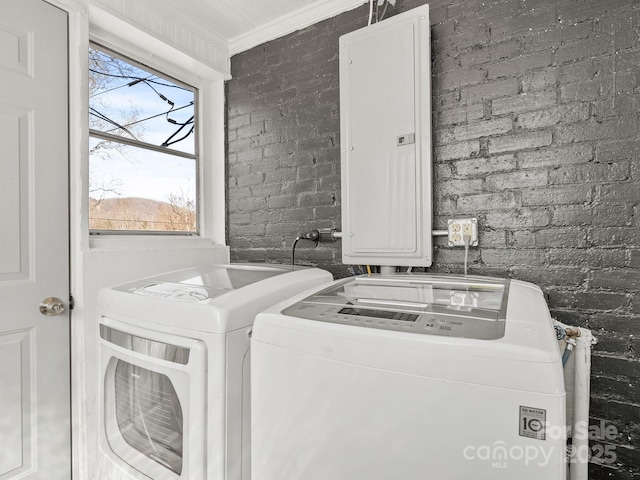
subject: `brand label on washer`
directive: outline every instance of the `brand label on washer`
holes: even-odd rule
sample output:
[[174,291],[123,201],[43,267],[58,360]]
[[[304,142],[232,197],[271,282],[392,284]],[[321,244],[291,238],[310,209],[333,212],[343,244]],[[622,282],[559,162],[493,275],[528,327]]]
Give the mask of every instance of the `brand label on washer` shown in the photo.
[[545,430],[546,418],[546,410],[542,409],[524,406],[520,406],[519,425],[519,435],[525,437],[541,440],[545,440],[546,434]]

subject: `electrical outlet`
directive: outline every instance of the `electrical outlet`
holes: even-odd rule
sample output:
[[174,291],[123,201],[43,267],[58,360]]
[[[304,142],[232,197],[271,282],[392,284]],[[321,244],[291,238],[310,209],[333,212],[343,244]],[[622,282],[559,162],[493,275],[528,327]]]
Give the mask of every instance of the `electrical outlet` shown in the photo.
[[448,242],[449,246],[465,246],[465,237],[469,237],[469,246],[478,246],[478,224],[476,218],[463,218],[461,219],[448,219]]

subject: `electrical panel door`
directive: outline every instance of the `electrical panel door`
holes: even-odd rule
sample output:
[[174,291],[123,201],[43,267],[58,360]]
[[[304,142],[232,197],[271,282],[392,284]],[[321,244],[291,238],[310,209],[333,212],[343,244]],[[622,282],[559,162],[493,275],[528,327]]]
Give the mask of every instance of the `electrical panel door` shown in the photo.
[[428,9],[426,5],[342,36],[340,42],[341,144],[343,263],[407,266],[430,266],[432,259],[431,115],[430,60],[430,29]]

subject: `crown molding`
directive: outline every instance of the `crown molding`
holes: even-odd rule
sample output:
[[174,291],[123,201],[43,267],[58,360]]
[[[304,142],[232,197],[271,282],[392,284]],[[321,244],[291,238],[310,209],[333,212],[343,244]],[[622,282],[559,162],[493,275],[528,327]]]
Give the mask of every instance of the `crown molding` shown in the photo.
[[251,31],[233,38],[229,39],[229,52],[230,56],[234,55],[269,41],[286,35],[342,13],[356,8],[367,2],[367,0],[328,0],[324,1],[319,1],[309,6],[292,12],[273,21],[267,23]]

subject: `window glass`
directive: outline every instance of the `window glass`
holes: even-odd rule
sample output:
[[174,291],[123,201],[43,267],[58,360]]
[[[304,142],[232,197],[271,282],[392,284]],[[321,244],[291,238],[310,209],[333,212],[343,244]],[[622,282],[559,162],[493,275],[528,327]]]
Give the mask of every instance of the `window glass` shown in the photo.
[[92,43],[89,53],[89,121],[90,133],[89,156],[89,225],[92,232],[170,232],[193,233],[197,232],[197,174],[198,170],[197,141],[197,93],[196,89]]

